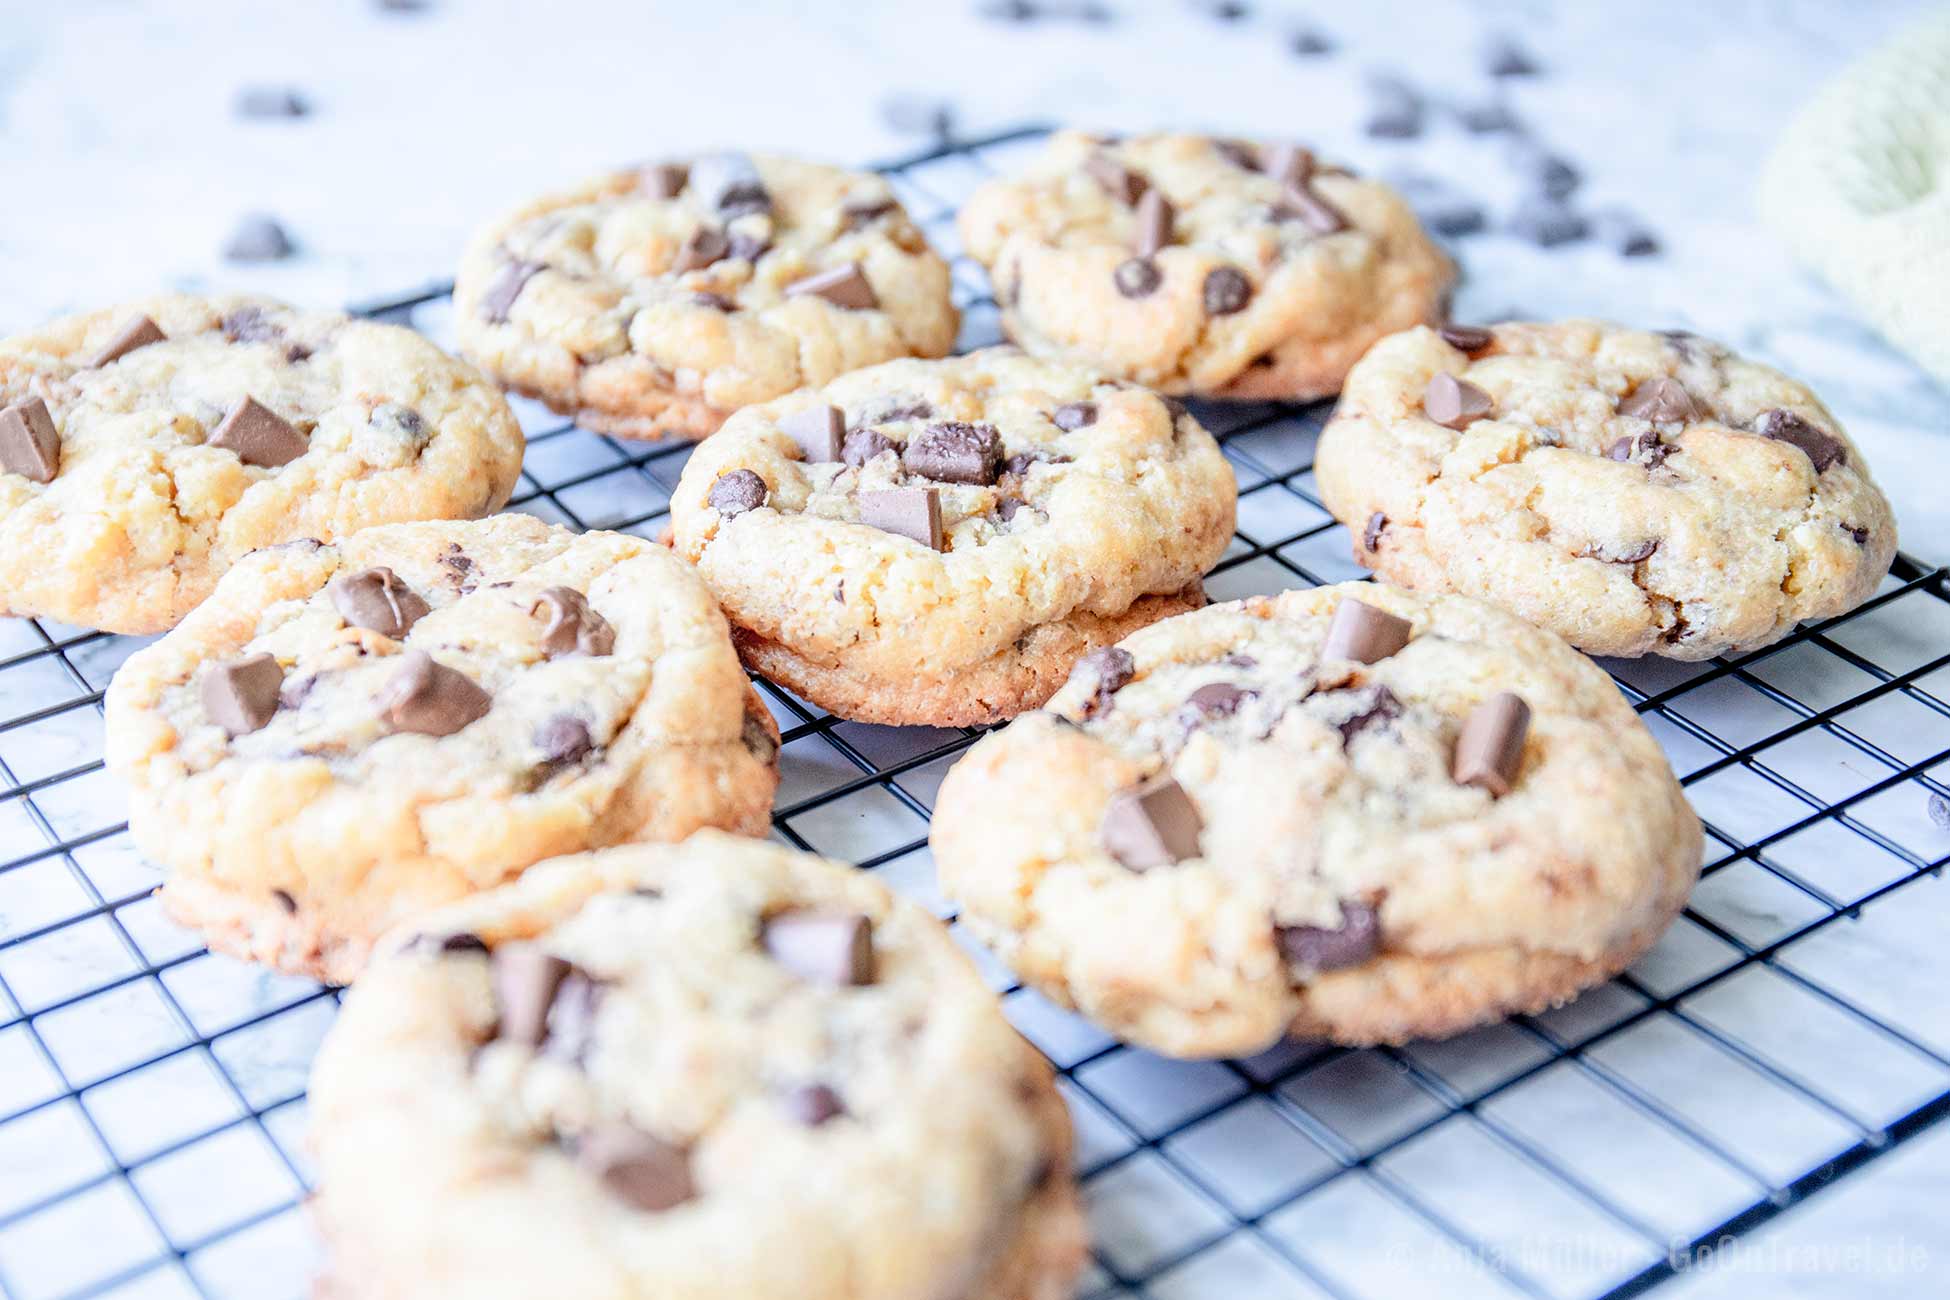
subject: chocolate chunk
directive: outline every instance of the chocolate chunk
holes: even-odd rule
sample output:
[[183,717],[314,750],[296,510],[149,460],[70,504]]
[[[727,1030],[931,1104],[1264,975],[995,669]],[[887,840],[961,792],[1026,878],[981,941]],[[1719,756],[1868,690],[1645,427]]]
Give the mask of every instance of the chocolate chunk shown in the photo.
[[1866,526],[1853,526],[1845,524],[1841,524],[1842,529],[1849,534],[1854,542],[1859,546],[1866,545],[1871,535],[1871,529]]
[[689,188],[694,198],[705,208],[728,216],[770,210],[771,200],[753,160],[743,153],[726,152],[701,157],[692,164],[688,178]]
[[1259,159],[1262,172],[1290,190],[1304,187],[1309,182],[1315,167],[1314,158],[1310,150],[1290,142],[1282,142],[1262,149]]
[[762,507],[767,499],[768,489],[763,479],[754,471],[747,469],[737,469],[720,476],[708,491],[707,503],[727,519]]
[[1071,431],[1094,424],[1097,417],[1097,406],[1091,402],[1072,402],[1057,407],[1051,414],[1052,421],[1060,430]]
[[1510,793],[1520,765],[1532,711],[1524,700],[1513,693],[1502,692],[1475,708],[1466,719],[1455,746],[1451,776],[1459,784],[1478,786],[1499,797]]
[[1362,542],[1364,550],[1372,555],[1376,551],[1388,521],[1386,514],[1377,511],[1371,514],[1363,531]]
[[0,410],[0,469],[43,484],[51,482],[58,475],[61,459],[61,440],[45,402],[41,397],[29,397]]
[[1589,222],[1584,216],[1546,196],[1534,198],[1521,205],[1512,215],[1508,223],[1509,232],[1542,247],[1553,247],[1585,239],[1589,232]]
[[1296,55],[1303,57],[1315,57],[1330,54],[1337,48],[1332,38],[1316,29],[1310,28],[1301,28],[1291,33],[1288,43],[1289,49]]
[[1252,295],[1252,286],[1245,276],[1235,268],[1219,267],[1208,273],[1203,283],[1203,305],[1207,316],[1222,316],[1236,313],[1246,306]]
[[124,324],[120,331],[88,361],[88,367],[95,368],[105,366],[131,352],[154,343],[165,341],[166,336],[150,317],[139,314]]
[[867,310],[877,308],[880,302],[858,263],[848,263],[800,279],[787,286],[784,292],[787,297],[818,296],[840,307],[851,310]]
[[234,229],[223,249],[223,256],[231,262],[252,263],[283,260],[291,256],[295,248],[286,231],[274,218],[260,214],[253,214],[243,218]]
[[1213,682],[1195,689],[1187,698],[1181,710],[1188,718],[1200,720],[1233,716],[1245,701],[1257,697],[1257,692],[1224,682]]
[[865,465],[878,455],[895,448],[895,444],[883,434],[872,428],[862,428],[848,432],[842,444],[841,458],[847,465],[858,468]]
[[493,952],[490,973],[499,1019],[494,1038],[538,1048],[547,1036],[549,1014],[561,985],[573,968],[570,963],[530,943],[507,944]]
[[1150,188],[1137,203],[1133,251],[1139,258],[1149,258],[1171,243],[1173,234],[1174,208],[1160,191]]
[[1485,51],[1485,68],[1492,77],[1525,77],[1537,75],[1540,69],[1534,59],[1510,37],[1499,37],[1490,42]]
[[760,942],[768,956],[806,980],[833,986],[860,986],[872,984],[876,978],[872,919],[862,914],[802,909],[784,912],[769,918],[761,928]]
[[652,198],[666,201],[680,195],[688,182],[689,168],[687,164],[672,162],[661,162],[645,166],[639,170],[639,187]]
[[586,722],[565,714],[553,717],[544,722],[535,732],[532,739],[536,749],[540,751],[544,765],[552,770],[579,762],[594,751],[594,743]]
[[1447,323],[1438,327],[1438,334],[1449,345],[1467,353],[1474,354],[1490,346],[1496,340],[1493,332],[1487,328]]
[[943,550],[944,536],[938,489],[930,488],[907,488],[862,492],[857,497],[860,523],[915,540],[936,551]]
[[1141,258],[1132,258],[1123,262],[1115,269],[1113,277],[1116,288],[1126,298],[1139,298],[1147,296],[1156,290],[1162,282],[1162,276],[1154,262]]
[[1423,134],[1425,106],[1422,96],[1406,83],[1392,78],[1381,78],[1370,83],[1374,107],[1365,124],[1365,131],[1370,137],[1385,139],[1413,139]]
[[567,586],[553,586],[543,590],[529,612],[547,609],[547,621],[541,637],[541,647],[546,658],[551,659],[575,653],[596,657],[608,655],[613,651],[615,639],[614,627],[589,605],[583,593]]
[[1100,839],[1107,853],[1129,870],[1140,871],[1173,864],[1199,855],[1203,821],[1186,791],[1171,777],[1161,777],[1151,782],[1115,793],[1107,805],[1100,827]]
[[688,1154],[624,1122],[609,1122],[582,1136],[574,1148],[578,1164],[603,1182],[609,1190],[638,1209],[648,1212],[662,1212],[694,1199],[698,1193],[691,1174]]
[[1346,597],[1336,606],[1321,652],[1324,660],[1349,660],[1371,665],[1395,654],[1407,645],[1412,635],[1412,623],[1352,597]]
[[511,260],[503,265],[483,293],[481,304],[482,315],[491,323],[506,323],[510,311],[529,280],[546,268],[542,264],[520,260]]
[[1656,422],[1691,423],[1704,418],[1705,414],[1696,400],[1677,380],[1661,377],[1641,383],[1627,396],[1618,402],[1616,409],[1620,415],[1642,418]]
[[487,714],[493,702],[490,694],[465,674],[434,661],[422,651],[412,650],[400,656],[400,668],[383,688],[376,702],[381,720],[393,732],[409,732],[438,737],[454,734]]
[[1097,151],[1089,155],[1083,163],[1083,171],[1115,199],[1127,206],[1135,206],[1149,187],[1144,177],[1136,171],[1125,166],[1107,153]]
[[1430,420],[1460,432],[1476,420],[1489,417],[1493,410],[1493,401],[1486,391],[1445,371],[1434,374],[1425,388],[1423,399],[1424,411]]
[[680,274],[707,268],[725,257],[729,248],[729,243],[723,233],[709,226],[701,226],[694,231],[682,247],[672,267],[673,271]]
[[1372,727],[1384,725],[1402,716],[1403,707],[1398,697],[1385,685],[1376,683],[1339,694],[1347,696],[1352,711],[1338,726],[1344,750],[1360,732]]
[[1846,463],[1846,445],[1839,439],[1817,428],[1802,417],[1788,410],[1776,408],[1761,413],[1754,430],[1764,437],[1790,443],[1807,454],[1817,475],[1836,463]]
[[298,908],[297,902],[293,895],[283,889],[273,889],[270,894],[273,899],[286,914],[293,915],[297,912]]
[[242,88],[235,100],[235,113],[242,118],[263,120],[296,119],[308,116],[310,105],[299,92],[289,87],[254,86]]
[[1260,151],[1258,146],[1250,142],[1230,139],[1213,139],[1210,143],[1213,150],[1225,158],[1235,166],[1243,170],[1254,171],[1260,170]]
[[766,235],[744,230],[733,230],[730,234],[727,255],[732,259],[755,262],[771,247],[771,241]]
[[463,932],[447,935],[438,941],[438,951],[445,953],[488,953],[489,947],[479,936]]
[[1329,235],[1350,229],[1350,224],[1344,214],[1335,206],[1314,192],[1309,185],[1289,187],[1273,214],[1275,220],[1299,220],[1317,235]]
[[209,439],[207,445],[234,452],[244,464],[271,468],[280,467],[304,455],[308,448],[308,439],[288,422],[250,396],[244,396],[234,405]]
[[1363,964],[1379,952],[1380,938],[1377,912],[1372,906],[1344,900],[1341,904],[1341,926],[1332,929],[1310,926],[1277,926],[1275,932],[1276,944],[1282,957],[1289,965],[1311,972],[1324,972]]
[[897,210],[900,205],[892,197],[873,197],[851,200],[841,206],[841,230],[848,232],[854,231],[872,223],[880,217]]
[[429,611],[429,604],[410,588],[389,568],[380,566],[340,575],[328,583],[327,592],[335,608],[347,624],[374,631],[394,639],[404,638],[412,626]]
[[281,325],[267,318],[262,308],[253,305],[239,308],[227,313],[221,318],[220,327],[227,341],[234,343],[251,343],[279,341],[285,337],[285,330]]
[[1646,430],[1635,436],[1629,435],[1615,440],[1607,449],[1606,456],[1613,461],[1627,462],[1643,458],[1648,469],[1656,468],[1680,449],[1665,445],[1655,430]]
[[440,563],[449,570],[449,577],[461,591],[471,591],[476,584],[472,576],[474,565],[472,560],[462,550],[458,543],[450,542],[443,553],[439,556]]
[[995,426],[983,423],[946,422],[928,425],[917,438],[909,441],[902,454],[903,467],[910,472],[936,481],[978,485],[993,485],[999,476],[1002,456],[1001,438]]
[[784,1108],[794,1121],[806,1127],[816,1127],[846,1114],[842,1101],[833,1089],[823,1084],[809,1084],[792,1088],[783,1095],[782,1102]]
[[277,710],[284,672],[275,657],[268,653],[258,653],[210,666],[205,672],[200,690],[201,701],[206,712],[231,737],[253,732],[265,726]]
[[828,463],[840,461],[845,432],[844,413],[837,407],[829,405],[806,407],[781,418],[778,427],[799,445],[803,460],[809,463]]
[[1082,674],[1094,675],[1096,682],[1095,694],[1084,701],[1080,711],[1084,718],[1099,717],[1112,711],[1114,694],[1135,677],[1135,661],[1131,653],[1118,646],[1106,646],[1085,655],[1073,666],[1070,676],[1075,678]]

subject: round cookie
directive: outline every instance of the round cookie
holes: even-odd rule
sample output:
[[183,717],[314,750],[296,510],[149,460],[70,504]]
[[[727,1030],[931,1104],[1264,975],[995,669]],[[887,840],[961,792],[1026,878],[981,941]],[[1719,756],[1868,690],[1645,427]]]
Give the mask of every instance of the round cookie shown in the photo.
[[130,828],[140,848],[168,871],[161,898],[171,917],[202,932],[213,948],[337,984],[356,976],[376,936],[408,915],[505,881],[542,858],[629,841],[678,839],[703,826],[763,835],[776,782],[777,729],[738,665],[724,619],[691,568],[655,544],[615,533],[575,534],[517,514],[475,523],[419,523],[365,530],[334,545],[297,541],[246,556],[174,632],[128,659],[106,693],[107,763],[131,787]]
[[1410,330],[1380,342],[1357,366],[1318,447],[1316,473],[1324,502],[1355,536],[1355,558],[1395,583],[1488,598],[1594,654],[1699,659],[1766,646],[1804,620],[1841,615],[1873,594],[1896,552],[1896,528],[1889,505],[1838,422],[1806,387],[1702,337],[1578,322]]
[[906,356],[941,357],[955,344],[959,317],[950,299],[950,273],[878,175],[785,158],[729,153],[608,173],[571,190],[537,199],[483,230],[465,253],[454,289],[463,352],[508,387],[539,399],[588,428],[615,435],[705,437],[731,412],[869,364]]
[[1160,618],[1204,604],[1200,578],[1220,556],[1233,528],[1237,486],[1216,442],[1175,402],[1077,367],[1034,360],[1009,347],[946,360],[890,362],[740,414],[691,456],[672,502],[674,544],[697,568],[724,607],[747,665],[841,717],[890,724],[971,725],[1000,721],[1047,699],[1079,656]]
[[1360,1045],[1451,1034],[1508,1014],[1543,1010],[1616,973],[1648,948],[1679,911],[1697,875],[1703,834],[1660,749],[1605,673],[1550,634],[1480,601],[1353,583],[1219,605],[1155,625],[1082,663],[1048,707],[979,742],[948,774],[937,801],[931,841],[943,891],[961,907],[961,919],[1027,982],[1133,1043],[1177,1056],[1248,1055],[1289,1036]]
[[1063,130],[1023,176],[985,184],[963,205],[958,226],[971,255],[989,269],[1007,335],[1036,355],[1078,360],[1168,393],[1230,399],[1311,400],[1337,393],[1348,370],[1377,337],[1439,317],[1455,273],[1402,198],[1386,186],[1316,162],[1305,148],[1178,134],[1109,138]]
[[309,1105],[320,1182],[315,1208],[331,1253],[329,1286],[374,1298],[465,1294],[478,1300],[797,1297],[813,1300],[907,1300],[928,1295],[983,1300],[1061,1300],[1084,1261],[1084,1228],[1071,1169],[1069,1121],[1046,1064],[1011,1028],[973,968],[936,920],[863,873],[783,848],[704,832],[681,845],[615,848],[540,865],[513,884],[421,919],[369,967],[317,1057]]
[[153,298],[71,317],[0,342],[0,611],[138,635],[168,629],[201,601],[238,556],[295,537],[334,538],[370,525],[425,518],[481,517],[505,504],[517,477],[525,443],[503,397],[474,370],[407,329],[327,312],[296,310],[262,298]]

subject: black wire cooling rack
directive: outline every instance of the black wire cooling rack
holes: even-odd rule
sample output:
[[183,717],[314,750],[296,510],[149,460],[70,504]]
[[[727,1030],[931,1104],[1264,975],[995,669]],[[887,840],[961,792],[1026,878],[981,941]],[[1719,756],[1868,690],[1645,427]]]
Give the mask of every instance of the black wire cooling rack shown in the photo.
[[[1940,1003],[1950,911],[1950,600],[1945,573],[1903,557],[1871,603],[1759,652],[1693,666],[1655,660],[1607,664],[1670,754],[1709,830],[1703,882],[1682,921],[1634,971],[1559,1011],[1404,1050],[1349,1051],[1294,1043],[1249,1061],[1172,1062],[1124,1047],[1023,989],[968,944],[1017,1026],[1055,1062],[1076,1118],[1096,1256],[1082,1294],[1158,1297],[1635,1296],[1707,1267],[1904,1273],[1950,1266],[1898,1237],[1852,1242],[1860,1256],[1794,1254],[1824,1230],[1819,1209],[1950,1113],[1950,1015]],[[335,992],[214,956],[161,919],[100,759],[102,687],[136,641],[21,620],[0,623],[0,1290],[10,1299],[301,1295],[317,1260],[304,1217],[303,1087],[311,1053],[336,1009]],[[854,725],[763,686],[784,730],[778,837],[873,871],[953,920],[933,888],[925,825],[941,775],[978,732]],[[1346,533],[1321,507],[1310,470],[1324,407],[1199,407],[1240,477],[1240,533],[1207,586],[1215,600],[1355,577]],[[517,402],[531,440],[514,508],[576,527],[656,533],[689,447],[602,439]],[[941,147],[882,168],[937,244],[950,251],[959,199],[1043,134],[1031,129]],[[997,340],[996,314],[979,267],[954,261],[968,347]],[[450,307],[445,286],[360,310],[444,336]],[[1769,1222],[1812,1198],[1807,1215]]]

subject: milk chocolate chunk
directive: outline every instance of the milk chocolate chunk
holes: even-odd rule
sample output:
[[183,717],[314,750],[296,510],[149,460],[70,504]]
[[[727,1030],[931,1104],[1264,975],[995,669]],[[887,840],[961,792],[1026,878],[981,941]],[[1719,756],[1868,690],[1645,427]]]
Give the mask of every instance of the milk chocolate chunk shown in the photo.
[[545,656],[550,659],[575,653],[598,657],[610,654],[614,648],[615,634],[613,626],[589,605],[583,593],[567,586],[554,586],[543,590],[530,613],[546,610],[548,619],[542,635],[541,645]]
[[254,732],[267,724],[278,708],[284,672],[275,657],[268,653],[258,653],[210,666],[204,674],[200,693],[205,712],[232,737]]
[[764,480],[754,471],[747,469],[737,469],[720,476],[708,491],[707,503],[728,519],[759,508],[765,504],[767,490]]
[[681,248],[673,265],[673,271],[680,274],[709,267],[725,257],[729,250],[729,242],[722,232],[708,226],[702,226],[695,230]]
[[1129,651],[1117,646],[1106,646],[1082,657],[1072,669],[1072,677],[1085,673],[1095,675],[1097,684],[1094,695],[1083,703],[1081,714],[1086,718],[1102,716],[1112,710],[1114,694],[1135,677],[1135,661]]
[[234,452],[245,464],[272,468],[284,466],[308,451],[308,440],[291,424],[252,397],[246,395],[234,405],[209,439],[208,445]]
[[489,693],[465,674],[437,662],[422,651],[412,650],[400,656],[400,668],[384,687],[377,701],[381,720],[394,732],[409,732],[439,737],[454,734],[489,713],[493,699]]
[[936,481],[978,485],[993,485],[999,476],[1002,457],[1000,432],[992,425],[982,423],[944,422],[928,425],[917,438],[910,439],[902,455],[902,464],[908,471]]
[[857,499],[861,523],[912,539],[938,551],[943,550],[944,538],[938,489],[930,488],[907,488],[862,492]]
[[828,404],[806,408],[783,417],[778,426],[799,446],[804,461],[811,463],[828,463],[840,461],[845,434],[845,417],[840,408]]
[[88,367],[95,368],[105,366],[131,352],[154,343],[165,341],[166,336],[148,315],[138,315],[126,322],[116,335],[89,360]]
[[785,1110],[798,1123],[806,1127],[817,1127],[846,1113],[842,1101],[833,1089],[823,1084],[807,1084],[790,1089],[782,1099]]
[[1170,243],[1173,236],[1174,208],[1162,193],[1154,188],[1145,192],[1136,207],[1136,225],[1132,251],[1140,258],[1150,258]]
[[1694,398],[1677,380],[1661,377],[1641,383],[1627,396],[1619,401],[1616,408],[1619,414],[1647,419],[1656,422],[1673,422],[1690,423],[1703,418],[1704,413]]
[[677,197],[683,190],[688,180],[689,168],[684,163],[662,162],[643,167],[639,174],[639,186],[653,198],[666,200]]
[[1172,778],[1162,777],[1143,785],[1115,793],[1108,803],[1100,827],[1100,838],[1106,851],[1122,865],[1135,872],[1173,864],[1199,855],[1202,820],[1186,791]]
[[1606,456],[1611,460],[1625,462],[1643,459],[1648,469],[1656,468],[1680,449],[1665,445],[1654,430],[1647,430],[1635,436],[1629,435],[1616,440],[1607,448]]
[[1260,169],[1260,151],[1257,145],[1247,141],[1220,138],[1211,140],[1211,148],[1241,170],[1255,171]]
[[1362,544],[1365,551],[1373,555],[1378,549],[1380,540],[1388,522],[1387,516],[1381,512],[1374,512],[1369,518],[1363,531]]
[[842,444],[841,459],[848,465],[856,468],[864,466],[877,456],[896,447],[893,442],[875,429],[863,428],[848,432]]
[[545,268],[542,264],[516,259],[504,264],[484,291],[481,303],[482,315],[491,323],[506,323],[509,313],[528,281]]
[[373,631],[394,639],[404,638],[415,623],[429,612],[429,604],[401,580],[390,568],[378,566],[338,576],[328,584],[327,592],[336,610],[347,624]]
[[1222,316],[1236,313],[1247,305],[1252,295],[1252,286],[1245,276],[1235,268],[1221,267],[1208,272],[1202,287],[1203,306],[1208,316]]
[[582,970],[571,966],[558,988],[548,1014],[542,1050],[546,1056],[583,1065],[595,1038],[594,1028],[597,1013],[603,997],[603,986]]
[[1136,171],[1125,166],[1107,153],[1097,151],[1089,155],[1083,163],[1084,172],[1114,198],[1127,206],[1135,206],[1148,188],[1145,178]]
[[559,715],[544,722],[533,735],[533,742],[542,755],[544,765],[551,769],[563,767],[579,762],[594,751],[593,739],[585,722],[569,715]]
[[1264,149],[1260,155],[1262,172],[1289,189],[1303,187],[1310,179],[1314,169],[1314,159],[1310,150],[1287,141]]
[[780,913],[766,920],[761,929],[761,946],[772,959],[806,980],[837,987],[869,985],[876,979],[872,920],[861,914],[802,909]]
[[59,471],[61,456],[60,437],[44,400],[39,397],[30,397],[0,409],[0,469],[44,484],[53,481]]
[[643,1212],[662,1212],[691,1200],[698,1194],[691,1172],[688,1155],[681,1149],[664,1142],[626,1123],[608,1122],[582,1136],[575,1146],[577,1164],[601,1180],[610,1191]]
[[1494,341],[1494,333],[1487,328],[1449,323],[1438,327],[1438,334],[1449,345],[1467,353],[1475,353],[1491,345]]
[[688,182],[693,196],[706,208],[728,216],[768,210],[772,202],[753,160],[746,154],[728,152],[709,155],[697,159],[690,168]]
[[888,196],[850,200],[841,207],[841,229],[850,232],[870,224],[880,217],[896,210],[899,204]]
[[787,286],[785,292],[787,297],[814,295],[848,310],[865,310],[877,308],[880,302],[858,263],[848,263],[800,279]]
[[1494,404],[1489,394],[1480,388],[1447,372],[1439,372],[1429,380],[1424,392],[1423,403],[1425,413],[1432,421],[1458,431],[1466,429],[1468,425],[1491,414]]
[[1522,697],[1503,691],[1475,708],[1466,719],[1454,750],[1452,777],[1459,784],[1478,786],[1499,797],[1509,793],[1517,776],[1532,711]]
[[1341,601],[1334,612],[1321,653],[1324,660],[1344,659],[1371,665],[1395,654],[1408,644],[1412,633],[1411,622],[1349,596]]
[[1282,957],[1289,965],[1311,972],[1323,972],[1346,968],[1366,962],[1380,950],[1380,935],[1377,911],[1372,907],[1361,902],[1343,901],[1341,925],[1334,928],[1307,926],[1276,926],[1275,941]]
[[229,343],[243,343],[274,342],[284,338],[285,330],[281,325],[267,318],[262,308],[254,305],[247,305],[227,313],[221,318],[220,327]]
[[1142,258],[1133,258],[1120,263],[1113,274],[1114,283],[1120,294],[1128,298],[1139,298],[1147,296],[1156,290],[1162,282],[1162,276],[1154,261]]
[[1094,424],[1097,417],[1097,406],[1090,402],[1073,402],[1059,406],[1052,413],[1052,421],[1060,430],[1071,431]]
[[1777,408],[1763,412],[1756,422],[1756,431],[1765,437],[1790,443],[1807,454],[1817,475],[1836,463],[1846,463],[1846,445],[1839,439],[1819,429],[1795,413]]
[[561,985],[573,968],[569,962],[548,953],[533,943],[507,944],[493,952],[490,973],[499,1019],[495,1038],[538,1048],[547,1036],[549,1014]]

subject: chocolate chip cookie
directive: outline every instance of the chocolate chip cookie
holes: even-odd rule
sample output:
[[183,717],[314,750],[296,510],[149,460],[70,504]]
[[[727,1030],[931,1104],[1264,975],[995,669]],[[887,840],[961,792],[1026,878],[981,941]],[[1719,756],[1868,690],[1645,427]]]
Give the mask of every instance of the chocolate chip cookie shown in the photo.
[[1324,502],[1355,534],[1355,558],[1395,583],[1488,598],[1595,654],[1700,659],[1764,646],[1785,636],[1798,621],[1841,615],[1873,594],[1896,552],[1896,529],[1890,506],[1838,422],[1805,386],[1702,337],[1576,322],[1410,330],[1379,343],[1357,367],[1319,444],[1316,471]]
[[739,414],[691,457],[671,505],[675,546],[693,561],[726,610],[746,664],[837,715],[884,724],[968,725],[1002,720],[1047,698],[1079,656],[1148,623],[1203,604],[1201,577],[1221,554],[1233,528],[1236,482],[1214,440],[1175,402],[1075,366],[1034,360],[1009,347],[947,360],[891,362]]
[[315,1206],[330,1252],[330,1294],[373,1296],[575,1297],[579,1299],[804,1297],[808,1300],[1062,1300],[1084,1261],[1084,1230],[1071,1168],[1069,1122],[1046,1065],[1015,1033],[965,957],[934,918],[865,874],[788,850],[705,831],[682,845],[615,848],[540,865],[515,883],[419,919],[371,963],[318,1056],[309,1099],[320,1186]]
[[724,619],[689,566],[654,544],[614,533],[574,534],[516,514],[476,523],[422,523],[368,529],[333,545],[301,540],[244,557],[176,631],[127,660],[107,692],[107,763],[129,784],[135,842],[168,872],[161,898],[171,917],[202,931],[213,948],[335,983],[355,977],[378,933],[407,915],[508,879],[545,857],[626,841],[678,839],[703,826],[763,835],[776,780],[777,730],[739,667]]
[[906,356],[941,357],[953,346],[958,326],[947,269],[879,176],[785,158],[723,153],[611,172],[569,191],[540,198],[484,229],[464,257],[454,289],[462,350],[505,385],[542,400],[590,429],[617,435],[704,437],[731,412],[868,364]]
[[1046,708],[981,741],[948,774],[937,803],[931,838],[942,886],[969,925],[1026,981],[1134,1043],[1183,1057],[1253,1053],[1288,1035],[1360,1045],[1450,1034],[1504,1015],[1547,1008],[1616,973],[1649,947],[1678,912],[1697,875],[1703,834],[1660,749],[1607,675],[1557,638],[1483,602],[1358,582],[1221,605],[1159,623],[1083,661]]
[[505,504],[516,480],[524,446],[521,432],[501,395],[475,371],[408,330],[329,312],[299,311],[263,299],[176,297],[150,299],[72,317],[0,342],[0,613],[41,617],[117,632],[147,634],[170,628],[210,592],[228,566],[253,549],[298,537],[334,538],[366,526],[406,520],[483,516]]
[[972,256],[988,268],[1008,335],[1036,355],[1085,362],[1168,393],[1220,398],[1310,400],[1337,392],[1350,366],[1378,337],[1436,317],[1454,279],[1453,265],[1430,241],[1406,202],[1387,186],[1324,163],[1299,146],[1177,134],[1108,138],[1064,130],[1023,176],[986,184],[962,208],[959,229]]

